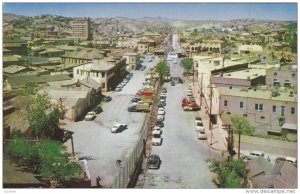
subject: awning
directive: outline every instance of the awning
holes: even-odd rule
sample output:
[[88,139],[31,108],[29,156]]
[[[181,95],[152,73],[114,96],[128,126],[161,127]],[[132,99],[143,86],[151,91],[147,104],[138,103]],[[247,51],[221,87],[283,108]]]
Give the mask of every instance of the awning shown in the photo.
[[293,131],[297,131],[297,124],[293,123],[284,123],[282,127],[282,129],[293,130]]

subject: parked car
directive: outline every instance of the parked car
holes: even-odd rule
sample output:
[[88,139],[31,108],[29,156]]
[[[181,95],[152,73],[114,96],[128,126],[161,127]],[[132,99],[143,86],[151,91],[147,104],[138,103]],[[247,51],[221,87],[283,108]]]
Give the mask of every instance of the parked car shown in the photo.
[[164,127],[164,125],[163,121],[156,121],[156,126],[160,127],[160,128]]
[[162,131],[161,131],[160,127],[157,126],[153,128],[152,131],[152,135],[157,134],[161,135]]
[[198,116],[194,118],[195,122],[201,121],[202,123],[202,118]]
[[102,101],[105,102],[110,102],[112,99],[112,97],[110,96],[103,96]]
[[93,111],[97,114],[101,113],[102,111],[103,113],[103,110],[101,106],[99,105],[97,105],[94,109]]
[[205,133],[204,127],[203,126],[203,122],[201,121],[197,121],[196,124],[196,131],[199,131],[201,133]]
[[164,115],[157,115],[157,121],[164,121]]
[[88,121],[94,120],[96,117],[96,113],[93,111],[90,112],[89,111],[85,117],[85,120]]
[[127,124],[122,124],[118,123],[114,125],[113,126],[111,129],[112,134],[113,133],[117,133],[121,132],[126,129],[127,129]]
[[190,102],[195,102],[195,100],[194,96],[190,96],[189,99]]
[[166,106],[166,103],[162,102],[159,102],[158,107],[160,108],[164,108],[162,107]]
[[164,87],[163,89],[162,87],[162,91],[161,89],[162,93],[167,93],[167,89]]
[[286,161],[296,166],[297,166],[297,159],[293,157],[278,157],[276,158],[276,162],[284,161],[282,162]]
[[161,115],[165,115],[165,111],[163,110],[158,110],[158,113],[156,114]]
[[142,98],[136,96],[132,98],[134,99],[131,100],[131,102],[135,102],[136,103],[140,101],[141,99]]
[[198,130],[197,133],[197,138],[201,140],[206,140],[207,138],[206,134],[202,133],[201,134]]
[[263,157],[269,161],[270,161],[270,157],[263,152],[261,151],[252,151],[248,154],[250,155],[245,155],[244,158],[245,160],[249,160],[259,157]]
[[165,111],[165,107],[161,107],[157,109],[159,110],[157,111]]
[[122,90],[122,87],[118,86],[117,88],[116,86],[115,92],[118,92]]
[[152,140],[152,145],[156,146],[160,146],[162,143],[162,139],[160,134],[154,134]]
[[161,161],[159,156],[157,155],[150,155],[148,159],[147,165],[149,169],[159,169],[160,167]]

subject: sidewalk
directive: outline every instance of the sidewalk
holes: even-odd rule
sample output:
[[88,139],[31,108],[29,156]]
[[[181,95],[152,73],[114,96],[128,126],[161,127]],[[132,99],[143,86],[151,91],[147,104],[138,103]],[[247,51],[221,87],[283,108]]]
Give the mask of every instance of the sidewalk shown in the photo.
[[198,86],[195,84],[193,87],[192,82],[191,84],[196,102],[201,108],[200,112],[199,110],[198,113],[201,118],[202,118],[205,130],[207,137],[207,143],[210,149],[217,151],[224,152],[228,151],[227,150],[224,131],[222,128],[222,124],[220,119],[219,119],[217,124],[213,125],[212,126],[212,130],[209,130],[209,114],[208,116],[209,109],[205,105],[204,99],[202,99],[202,103],[200,106],[200,90]]

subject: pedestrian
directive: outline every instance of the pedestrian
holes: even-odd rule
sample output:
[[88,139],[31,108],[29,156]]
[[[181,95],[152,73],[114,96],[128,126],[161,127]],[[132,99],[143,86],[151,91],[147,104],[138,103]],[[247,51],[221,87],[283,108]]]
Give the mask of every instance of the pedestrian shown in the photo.
[[101,187],[100,182],[101,178],[98,176],[96,179],[96,183],[98,187]]

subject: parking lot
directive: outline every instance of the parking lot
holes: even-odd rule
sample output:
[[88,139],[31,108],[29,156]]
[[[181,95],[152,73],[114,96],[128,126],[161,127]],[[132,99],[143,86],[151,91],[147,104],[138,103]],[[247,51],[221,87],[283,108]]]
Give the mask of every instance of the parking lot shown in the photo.
[[[101,176],[101,185],[111,185],[119,169],[115,165],[117,160],[125,161],[128,156],[132,151],[132,149],[136,144],[139,138],[142,125],[146,115],[146,113],[131,113],[126,110],[132,98],[138,90],[142,88],[142,83],[144,82],[146,70],[142,71],[137,70],[133,72],[133,76],[120,92],[109,92],[104,94],[112,96],[112,101],[102,104],[103,112],[97,115],[97,117],[92,121],[66,122],[65,129],[74,132],[73,137],[75,154],[80,158],[88,158],[88,162],[87,165],[91,176],[92,186],[96,186],[96,177]],[[111,133],[110,128],[116,123],[126,123],[129,128],[119,133]],[[144,64],[149,68],[154,66],[158,59]]]

